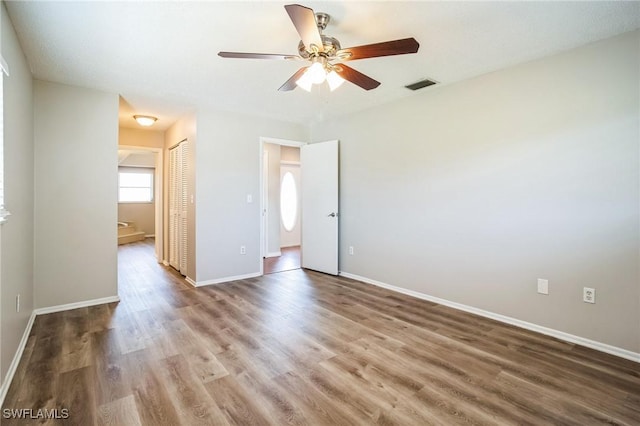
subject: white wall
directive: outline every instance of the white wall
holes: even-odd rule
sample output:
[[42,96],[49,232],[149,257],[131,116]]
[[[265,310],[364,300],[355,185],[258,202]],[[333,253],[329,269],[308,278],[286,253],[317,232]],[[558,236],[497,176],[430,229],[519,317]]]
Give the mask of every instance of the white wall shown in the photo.
[[[232,113],[213,111],[200,111],[198,115],[198,150],[196,169],[198,186],[196,190],[197,230],[197,282],[205,282],[232,277],[258,273],[260,269],[260,200],[259,174],[261,157],[259,138],[264,137],[304,141],[308,140],[308,130],[301,125]],[[246,246],[247,254],[241,256],[239,250],[242,245]],[[253,195],[253,203],[247,203],[247,194]]]
[[[379,281],[555,329],[640,353],[639,199],[640,171],[639,32],[635,32],[445,87],[428,89],[407,99],[312,127],[313,140],[341,139],[341,270]],[[597,304],[582,303],[582,286],[597,288]],[[549,279],[550,295],[536,294],[536,278]],[[356,247],[354,256],[346,255],[348,245]]]
[[35,271],[36,307],[52,306],[113,296],[117,296],[117,158],[118,136],[118,95],[36,80],[34,89],[35,185],[36,196],[35,225]]
[[267,253],[264,254],[270,257],[280,254],[280,160],[281,146],[276,144],[265,143],[264,148],[268,153],[267,191],[268,195],[267,203],[268,221],[265,231],[267,240]]
[[[33,157],[34,153],[33,136],[33,87],[31,74],[6,11],[4,2],[0,6],[1,24],[1,42],[2,54],[10,68],[10,76],[3,79],[3,97],[4,165],[5,203],[7,208],[12,214],[7,222],[0,227],[1,239],[1,254],[0,299],[1,303],[0,360],[0,383],[4,384],[4,378],[13,359],[34,306],[33,271],[33,239],[34,175]],[[21,311],[17,313],[15,307],[16,294],[21,294]]]

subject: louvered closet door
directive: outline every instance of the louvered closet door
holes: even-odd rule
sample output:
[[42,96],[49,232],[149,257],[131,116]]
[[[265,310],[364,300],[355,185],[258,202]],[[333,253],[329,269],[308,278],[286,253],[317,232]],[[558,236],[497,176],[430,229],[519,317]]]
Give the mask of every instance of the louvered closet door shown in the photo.
[[179,270],[178,255],[177,232],[178,230],[176,202],[177,198],[178,166],[178,159],[179,149],[176,147],[169,151],[170,156],[169,159],[169,230],[168,234],[169,240],[169,262],[172,267]]
[[185,141],[170,150],[169,185],[169,261],[170,265],[182,273],[186,275],[187,263],[187,228],[188,224],[187,219],[188,194],[187,177],[188,153],[188,143]]
[[179,237],[179,270],[186,275],[187,267],[187,219],[188,197],[187,177],[188,157],[189,147],[187,142],[183,142],[180,146],[180,165],[181,177],[179,206],[180,210]]

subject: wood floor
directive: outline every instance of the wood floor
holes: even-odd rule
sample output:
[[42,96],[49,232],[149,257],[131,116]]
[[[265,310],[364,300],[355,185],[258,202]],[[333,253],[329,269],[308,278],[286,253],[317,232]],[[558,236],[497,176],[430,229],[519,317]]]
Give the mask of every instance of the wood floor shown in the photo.
[[[47,424],[104,425],[279,425],[292,424],[331,425],[574,424],[640,424],[640,365],[578,346],[344,278],[333,277],[300,269],[231,283],[194,289],[169,269],[155,263],[149,244],[135,243],[121,247],[119,276],[122,302],[38,316],[3,409],[68,408],[70,417],[64,421],[49,420]],[[2,419],[2,425],[38,423],[33,421]]]
[[301,250],[300,246],[281,248],[281,256],[266,258],[264,260],[264,273],[268,274],[287,271],[300,268],[301,266]]

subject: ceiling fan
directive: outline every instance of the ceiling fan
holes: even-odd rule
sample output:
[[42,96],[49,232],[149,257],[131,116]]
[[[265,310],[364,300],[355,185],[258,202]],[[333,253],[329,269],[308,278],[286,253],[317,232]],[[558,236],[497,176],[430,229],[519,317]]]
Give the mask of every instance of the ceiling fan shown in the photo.
[[420,44],[413,38],[408,38],[342,49],[338,39],[322,34],[330,20],[330,16],[325,13],[315,13],[312,9],[296,4],[284,6],[301,39],[298,46],[298,55],[227,52],[222,51],[217,54],[225,58],[271,59],[280,60],[306,60],[312,64],[301,68],[280,87],[278,91],[290,91],[299,86],[306,90],[310,91],[313,84],[320,84],[326,81],[332,91],[338,87],[347,80],[366,90],[370,90],[380,86],[379,82],[342,63],[346,61],[386,56],[416,53]]

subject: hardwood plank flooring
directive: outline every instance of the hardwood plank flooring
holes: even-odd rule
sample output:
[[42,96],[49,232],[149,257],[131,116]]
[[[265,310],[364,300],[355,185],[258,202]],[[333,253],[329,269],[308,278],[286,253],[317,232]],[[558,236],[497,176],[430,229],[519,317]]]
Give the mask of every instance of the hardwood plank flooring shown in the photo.
[[69,419],[0,419],[2,425],[49,424],[94,425],[354,425],[551,424],[555,425],[640,424],[640,364],[432,303],[405,296],[349,279],[299,269],[197,289],[190,287],[178,273],[155,262],[151,241],[119,246],[119,303],[38,316],[3,407],[17,409],[69,409]]
[[281,256],[266,258],[264,260],[264,273],[269,274],[301,268],[301,246],[290,247],[281,248]]

